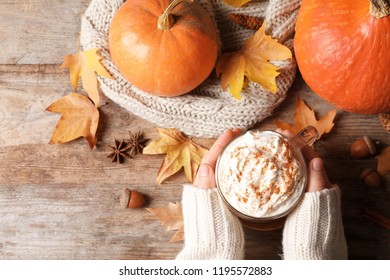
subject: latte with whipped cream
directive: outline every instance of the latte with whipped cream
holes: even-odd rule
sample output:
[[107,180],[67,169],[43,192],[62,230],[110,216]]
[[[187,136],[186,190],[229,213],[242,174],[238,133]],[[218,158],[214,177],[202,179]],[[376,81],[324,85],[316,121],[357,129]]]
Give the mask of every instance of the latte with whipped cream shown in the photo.
[[241,213],[254,218],[265,218],[283,215],[289,211],[297,202],[301,196],[305,183],[303,179],[303,169],[302,165],[295,155],[286,139],[277,133],[271,132],[250,131],[233,140],[225,149],[219,158],[216,170],[217,180],[217,184],[220,192],[231,207]]

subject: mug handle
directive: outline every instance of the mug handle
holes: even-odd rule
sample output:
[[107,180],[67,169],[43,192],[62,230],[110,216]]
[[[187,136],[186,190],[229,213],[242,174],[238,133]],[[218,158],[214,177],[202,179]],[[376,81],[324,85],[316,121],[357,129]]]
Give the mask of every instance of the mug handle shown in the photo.
[[291,139],[288,141],[291,143],[299,150],[305,146],[306,145],[307,145],[311,146],[318,138],[319,134],[317,130],[314,126],[308,126],[303,129],[295,136]]

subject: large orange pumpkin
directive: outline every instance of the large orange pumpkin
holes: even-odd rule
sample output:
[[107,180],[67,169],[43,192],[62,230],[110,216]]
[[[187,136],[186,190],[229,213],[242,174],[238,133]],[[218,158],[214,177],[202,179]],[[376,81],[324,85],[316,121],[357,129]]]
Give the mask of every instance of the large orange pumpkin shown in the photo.
[[113,61],[123,76],[136,87],[154,95],[165,96],[175,96],[187,93],[196,87],[206,79],[214,68],[218,53],[218,33],[214,24],[207,12],[198,4],[192,0],[176,0],[172,1],[166,0],[127,0],[118,10],[112,20],[109,32],[109,49]]
[[294,45],[297,62],[303,78],[313,91],[338,107],[352,112],[368,114],[376,114],[382,112],[390,111],[390,0],[303,0],[297,19],[296,30]]

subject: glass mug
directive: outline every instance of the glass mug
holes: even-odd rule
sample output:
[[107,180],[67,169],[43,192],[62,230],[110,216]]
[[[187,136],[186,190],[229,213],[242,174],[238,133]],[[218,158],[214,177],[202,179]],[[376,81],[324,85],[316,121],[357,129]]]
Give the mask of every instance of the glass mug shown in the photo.
[[216,185],[219,193],[227,207],[248,226],[256,229],[256,225],[280,221],[278,228],[283,226],[285,216],[295,208],[305,193],[307,182],[307,165],[301,150],[306,144],[310,145],[314,143],[318,137],[318,132],[313,126],[308,126],[291,139],[275,131],[268,131],[250,130],[229,142],[219,156],[216,166]]

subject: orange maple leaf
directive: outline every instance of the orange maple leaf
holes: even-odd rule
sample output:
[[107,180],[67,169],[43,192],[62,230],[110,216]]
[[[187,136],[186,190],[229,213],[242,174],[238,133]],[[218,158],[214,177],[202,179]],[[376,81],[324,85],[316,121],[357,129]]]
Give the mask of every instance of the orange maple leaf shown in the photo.
[[378,168],[377,166],[378,173],[379,173],[383,176],[388,172],[390,171],[390,146],[387,147],[381,151],[381,153],[374,158],[377,159],[378,163]]
[[203,157],[208,150],[196,144],[190,139],[184,136],[181,132],[176,129],[165,129],[157,128],[161,138],[153,141],[143,149],[143,154],[166,154],[158,173],[157,180],[159,184],[167,178],[177,172],[183,167],[186,175],[189,181],[193,182],[197,170]]
[[113,79],[112,77],[103,66],[100,61],[103,58],[97,53],[99,49],[95,48],[85,51],[79,51],[78,53],[65,56],[63,64],[62,63],[61,68],[69,68],[71,82],[75,91],[77,91],[78,84],[80,76],[82,79],[82,85],[85,90],[96,106],[98,107],[100,99],[98,90],[96,73],[102,76]]
[[182,212],[182,208],[180,203],[172,203],[170,202],[167,206],[158,208],[146,208],[146,210],[153,214],[156,218],[160,221],[161,225],[165,227],[167,231],[171,231],[178,230],[169,242],[175,242],[184,240],[184,228]]
[[277,40],[265,34],[265,30],[266,26],[264,22],[261,28],[250,38],[246,41],[241,51],[225,53],[218,59],[216,67],[216,72],[218,76],[221,75],[222,85],[224,91],[230,84],[230,92],[234,98],[241,99],[241,92],[244,85],[245,76],[251,81],[259,84],[267,90],[273,93],[277,93],[277,87],[275,78],[281,73],[277,71],[281,68],[268,62],[273,59],[273,61],[291,59],[292,55],[290,49],[283,45],[277,42]]
[[231,5],[232,5],[237,8],[238,7],[240,7],[251,1],[252,0],[224,0],[225,3]]
[[80,137],[85,137],[91,149],[96,145],[96,134],[99,118],[99,112],[98,110],[88,97],[80,94],[71,93],[50,105],[46,110],[52,112],[61,113],[62,115],[56,126],[50,141],[51,143],[58,144],[71,141]]
[[318,138],[319,140],[323,134],[330,132],[334,125],[333,121],[335,117],[337,110],[335,109],[330,111],[324,116],[319,120],[316,119],[314,111],[309,108],[301,98],[297,97],[296,106],[294,116],[295,125],[290,124],[276,119],[275,123],[277,127],[284,130],[286,129],[290,131],[295,134],[297,134],[303,129],[308,126],[314,126],[317,130],[319,135]]

